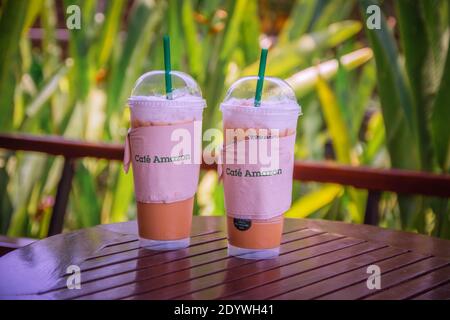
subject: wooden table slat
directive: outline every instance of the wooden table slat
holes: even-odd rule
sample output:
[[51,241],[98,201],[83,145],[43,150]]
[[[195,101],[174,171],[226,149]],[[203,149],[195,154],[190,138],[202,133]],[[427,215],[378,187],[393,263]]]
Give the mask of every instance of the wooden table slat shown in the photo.
[[[116,254],[122,254],[120,253],[134,250],[139,249],[140,245],[139,238],[135,236],[135,239],[119,243],[107,245],[99,251],[90,257],[86,257],[86,261],[92,260],[103,257]],[[209,231],[197,234],[192,236],[191,238],[195,238],[212,234],[224,232],[219,230],[215,230],[213,231]]]
[[[392,263],[392,261],[388,261],[378,264],[381,269],[381,290],[384,290],[393,287],[398,284],[441,267],[449,263],[446,260],[430,257],[415,262],[402,265],[401,263]],[[363,277],[365,270],[356,270],[353,274],[349,275],[355,279],[359,279],[360,283],[355,282],[355,284],[346,288],[336,291],[329,295],[322,297],[322,299],[361,299],[377,293],[380,291],[378,290],[371,290],[367,288],[365,280],[367,280],[367,274]]]
[[[295,297],[303,299],[312,299],[333,300],[348,299],[348,297],[355,297],[352,299],[356,299],[365,294],[369,294],[370,291],[367,287],[367,281],[369,274],[367,274],[367,265],[363,267],[349,272],[347,272],[330,279],[316,283],[300,290],[299,289],[277,298],[284,298]],[[381,268],[383,274],[384,273],[404,267],[427,258],[427,257],[409,252],[373,263]],[[347,297],[341,294],[344,290],[348,295]],[[358,293],[359,290],[365,293]]]
[[[211,274],[237,266],[241,266],[254,263],[253,260],[230,258],[227,255],[226,246],[220,252],[222,259],[215,261],[206,265],[201,263],[199,267],[194,267],[187,271],[183,270],[168,274],[158,278],[154,268],[148,269],[148,272],[153,274],[152,278],[146,280],[145,275],[141,280],[140,275],[131,284],[103,292],[94,296],[87,296],[90,298],[95,298],[101,295],[106,295],[110,298],[116,299],[125,297],[134,293],[139,293],[146,290],[151,290],[159,288],[198,277]],[[328,235],[324,235],[320,234],[315,231],[311,235],[311,230],[303,230],[297,233],[297,240],[292,241],[287,241],[284,247],[287,250],[295,250],[299,245],[299,241],[304,242],[304,246],[310,246],[316,243],[328,242],[339,237]],[[209,254],[200,256],[203,262],[207,261]],[[189,258],[189,264],[195,264],[194,258]],[[139,282],[139,285],[135,284]]]
[[448,282],[450,279],[450,265],[447,263],[445,267],[439,268],[431,272],[417,272],[415,278],[409,278],[408,281],[402,283],[388,290],[384,290],[378,293],[376,293],[366,298],[367,300],[388,299],[406,299],[411,298],[427,290]]
[[413,298],[415,300],[450,300],[450,281],[449,281],[445,283],[444,284],[430,290],[428,290]]
[[[141,248],[138,240],[136,222],[102,225],[48,238],[11,252],[0,258],[0,299],[220,299],[437,299],[450,299],[450,241],[409,233],[362,225],[353,225],[341,222],[301,219],[286,219],[279,257],[271,260],[248,260],[227,256],[226,221],[223,217],[193,217],[191,245],[186,249],[162,252]],[[381,268],[381,290],[368,290],[366,283],[368,278],[367,267],[374,263]],[[68,277],[66,269],[70,265],[78,265],[81,269],[81,290],[68,290],[66,284]]]
[[281,279],[275,279],[268,283],[264,283],[260,286],[232,296],[228,296],[227,299],[240,299],[244,296],[248,299],[272,299],[285,293],[291,291],[307,286],[322,280],[331,278],[338,275],[365,265],[370,264],[385,258],[399,255],[405,252],[403,250],[390,247],[385,247],[372,251],[362,254],[331,264],[313,268],[308,268],[304,266],[299,266],[298,271],[289,277]]
[[[139,295],[128,297],[126,298],[139,299],[143,298],[156,299],[172,299],[193,292],[201,290],[227,282],[234,280],[243,279],[265,270],[276,268],[281,268],[284,264],[280,257],[278,260],[268,260],[258,261],[252,264],[248,264],[235,268],[228,266],[226,270],[203,277],[196,278],[189,281],[152,291]],[[332,240],[328,239],[319,240],[323,237],[330,235],[321,235],[314,237],[299,241],[298,245],[299,249],[295,251],[295,257],[293,258],[295,262],[303,260],[329,252],[333,252],[339,249],[362,242],[360,240],[345,238],[336,238]],[[232,263],[237,260],[243,260],[234,258],[229,260]],[[315,243],[310,242],[315,241]]]
[[280,263],[279,268],[274,268],[266,270],[262,270],[247,278],[239,280],[239,286],[234,281],[228,282],[203,290],[195,292],[179,297],[181,299],[217,299],[231,296],[236,294],[256,287],[260,285],[266,284],[275,278],[278,279],[283,275],[288,277],[298,273],[305,269],[311,270],[328,264],[332,264],[353,257],[382,248],[383,245],[365,242],[361,242],[341,248],[335,251],[327,252],[303,260],[291,262],[286,258],[286,262]]
[[[145,279],[145,274],[151,274],[152,279],[159,274],[154,270],[155,265],[146,265],[145,260],[137,260],[139,266],[134,268],[128,268],[130,264],[125,263],[121,272],[115,273],[108,273],[105,277],[105,272],[101,271],[97,268],[86,270],[82,264],[83,278],[83,283],[82,294],[77,291],[76,297],[84,294],[92,287],[97,288],[93,291],[99,291],[101,287],[104,291],[111,287],[116,287],[121,284],[120,280],[127,282],[135,282],[139,279]],[[221,236],[214,241],[220,240],[221,246],[214,252],[207,251],[203,254],[191,256],[187,256],[180,260],[173,260],[169,262],[175,268],[168,268],[165,264],[155,266],[160,267],[167,273],[167,270],[176,271],[180,270],[175,265],[176,262],[184,263],[188,261],[190,266],[203,263],[212,257],[219,256],[227,257],[226,248],[226,243]],[[301,228],[302,229],[290,230],[283,235],[283,243],[288,243],[322,234],[325,232]],[[157,254],[161,255],[174,253],[174,251],[168,252],[154,251],[142,248],[138,250],[144,251],[144,256],[149,257]],[[52,291],[56,289],[65,289],[66,278],[60,280],[59,285],[55,287]],[[206,240],[222,234],[220,233],[206,235]],[[179,255],[185,250],[176,251]],[[75,294],[69,292],[69,297]],[[191,244],[190,248],[186,249],[189,250],[194,246]],[[209,243],[212,241],[208,241],[201,244]],[[64,294],[60,297],[66,297]],[[103,265],[106,267],[109,265]]]
[[[164,253],[165,252],[152,250],[145,248],[138,247],[138,248],[114,254],[92,258],[88,260],[81,264],[81,269],[85,272],[95,269],[101,268],[107,266],[118,264],[130,261],[144,258]],[[195,237],[191,239],[190,248],[193,248],[197,246],[203,246],[207,244],[226,239],[226,234],[222,232],[218,233],[214,233]]]

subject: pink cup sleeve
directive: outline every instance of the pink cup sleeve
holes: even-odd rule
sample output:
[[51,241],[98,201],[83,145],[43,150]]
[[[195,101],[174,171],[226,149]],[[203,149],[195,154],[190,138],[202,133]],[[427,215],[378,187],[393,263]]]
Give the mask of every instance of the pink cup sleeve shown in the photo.
[[[275,153],[270,154],[270,157],[278,156],[278,166],[269,168],[258,160],[253,164],[249,164],[249,140],[244,140],[234,144],[232,150],[229,145],[224,147],[221,157],[222,164],[219,164],[218,169],[219,176],[223,179],[225,199],[225,204],[227,215],[235,218],[248,219],[256,219],[267,220],[281,215],[290,208],[292,199],[292,192],[295,134],[285,137],[269,139],[269,143],[276,143]],[[227,153],[234,153],[236,159],[240,158],[237,156],[239,145],[245,149],[245,161],[237,162],[245,164],[230,163],[227,157]],[[261,139],[258,144],[268,142]]]
[[[200,166],[198,159],[201,152],[201,135],[195,135],[194,122],[164,126],[149,126],[130,129],[126,139],[124,154],[124,169],[127,173],[132,163],[136,200],[145,203],[170,203],[185,200],[194,196],[197,188]],[[180,148],[180,143],[182,139],[187,142],[184,148]],[[201,121],[199,127],[201,133]],[[196,158],[195,153],[199,153]]]

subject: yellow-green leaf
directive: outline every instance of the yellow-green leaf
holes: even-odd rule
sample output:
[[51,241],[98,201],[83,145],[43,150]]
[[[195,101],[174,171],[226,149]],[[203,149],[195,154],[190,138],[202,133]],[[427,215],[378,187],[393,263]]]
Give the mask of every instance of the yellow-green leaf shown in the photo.
[[290,218],[305,218],[312,214],[318,210],[328,205],[337,197],[341,195],[344,189],[342,185],[327,184],[319,189],[301,197],[294,203],[289,211],[285,215],[285,217]]
[[341,113],[335,96],[325,81],[320,78],[317,83],[317,91],[330,137],[331,138],[338,162],[346,164],[351,164],[351,147],[349,135],[349,129],[346,125],[343,117]]

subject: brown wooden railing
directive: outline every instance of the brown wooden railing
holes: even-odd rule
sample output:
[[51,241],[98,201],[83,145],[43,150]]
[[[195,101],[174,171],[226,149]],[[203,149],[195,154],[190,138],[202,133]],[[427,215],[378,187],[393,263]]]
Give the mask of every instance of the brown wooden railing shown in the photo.
[[[344,166],[326,162],[304,162],[296,161],[294,168],[294,179],[308,182],[333,183],[351,186],[362,189],[367,189],[369,193],[365,215],[365,223],[376,225],[378,221],[378,202],[382,191],[395,192],[401,194],[416,194],[440,197],[450,197],[450,175],[439,175],[421,172],[392,169],[388,170],[359,167]],[[65,161],[60,181],[58,185],[56,197],[49,229],[49,236],[62,232],[65,213],[70,193],[72,180],[75,170],[76,159],[87,157],[119,161],[123,160],[123,145],[85,142],[70,140],[60,137],[47,136],[42,137],[20,134],[0,134],[0,148],[16,151],[26,151],[39,152],[57,156],[63,156]],[[203,164],[201,169],[208,170],[214,170],[216,166]]]

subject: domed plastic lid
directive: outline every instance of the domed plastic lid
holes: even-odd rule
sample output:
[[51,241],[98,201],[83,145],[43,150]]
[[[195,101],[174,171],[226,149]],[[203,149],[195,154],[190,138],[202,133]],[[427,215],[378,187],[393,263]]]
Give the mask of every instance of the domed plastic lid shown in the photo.
[[180,107],[180,103],[193,107],[205,107],[206,105],[205,101],[202,97],[201,91],[195,80],[187,74],[179,71],[172,71],[170,72],[172,80],[172,91],[169,95],[170,99],[167,97],[165,87],[165,72],[161,70],[144,73],[136,82],[129,99],[128,100],[130,106],[139,105],[156,104],[164,104],[164,106],[173,106]]
[[274,114],[281,113],[295,113],[300,116],[301,112],[301,108],[298,103],[294,92],[288,83],[278,78],[270,77],[265,77],[262,95],[261,99],[261,103],[259,107],[255,107],[255,94],[258,78],[256,75],[239,79],[231,86],[221,106],[221,111],[228,110],[249,112]]

